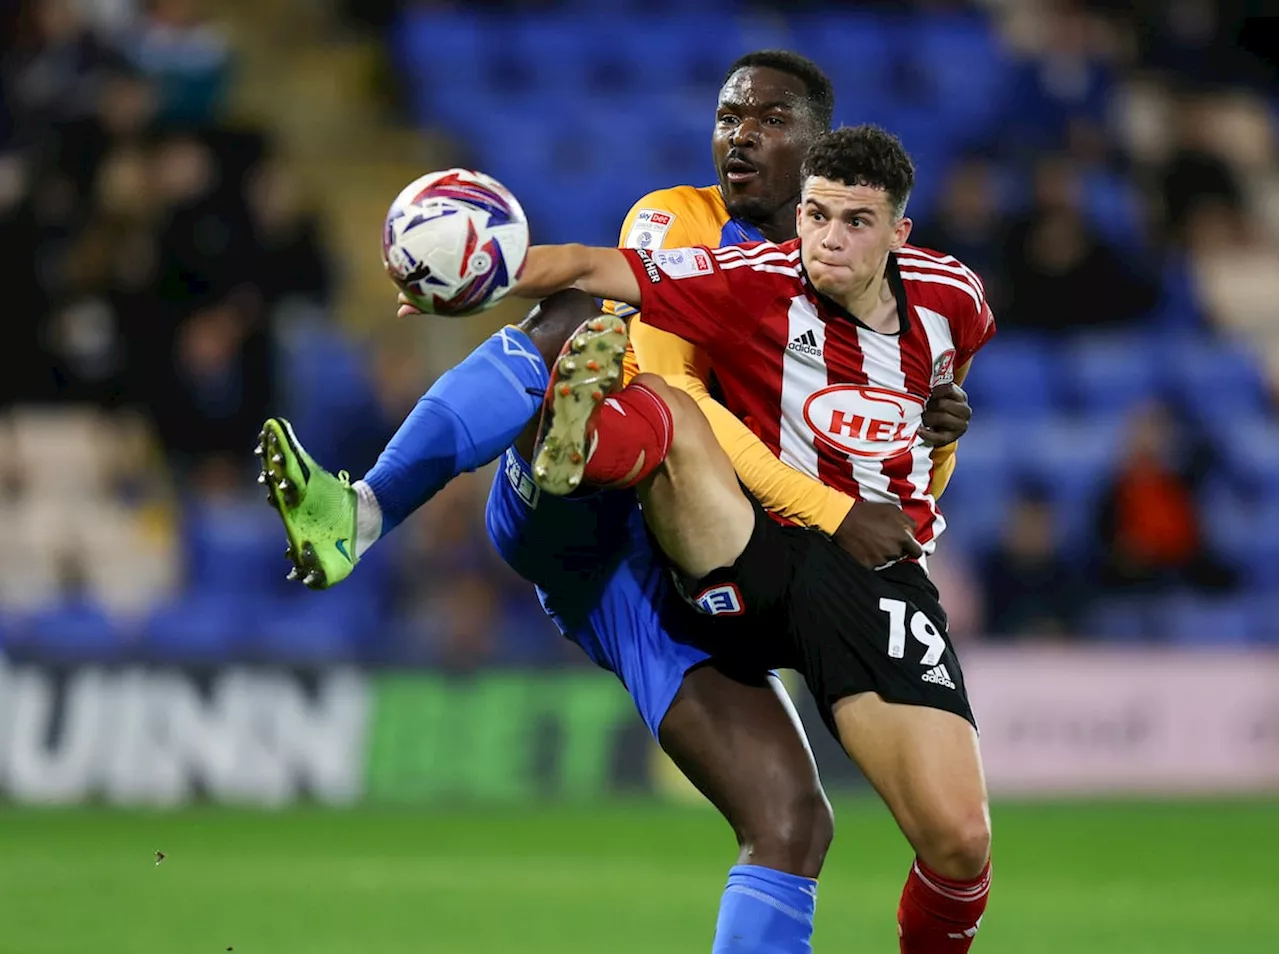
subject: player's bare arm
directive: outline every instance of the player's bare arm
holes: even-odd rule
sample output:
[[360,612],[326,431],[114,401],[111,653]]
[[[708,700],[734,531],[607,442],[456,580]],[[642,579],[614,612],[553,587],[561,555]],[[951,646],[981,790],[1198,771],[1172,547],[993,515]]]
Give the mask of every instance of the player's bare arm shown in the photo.
[[[577,288],[595,297],[613,300],[640,307],[640,287],[622,252],[615,248],[596,247],[579,244],[533,246],[528,250],[520,280],[511,290],[511,295],[538,301],[564,289]],[[401,292],[398,314],[403,317],[422,313]]]

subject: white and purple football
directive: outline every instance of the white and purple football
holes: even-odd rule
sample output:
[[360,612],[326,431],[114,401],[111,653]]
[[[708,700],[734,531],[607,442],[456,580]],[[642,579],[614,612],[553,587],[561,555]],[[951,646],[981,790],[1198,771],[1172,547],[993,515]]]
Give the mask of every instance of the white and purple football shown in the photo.
[[503,298],[519,279],[529,246],[529,231],[526,216],[513,194],[493,178],[471,170],[456,168],[423,175],[405,188],[390,205],[383,229],[383,263],[392,280],[421,311],[435,315],[466,316],[485,310]]

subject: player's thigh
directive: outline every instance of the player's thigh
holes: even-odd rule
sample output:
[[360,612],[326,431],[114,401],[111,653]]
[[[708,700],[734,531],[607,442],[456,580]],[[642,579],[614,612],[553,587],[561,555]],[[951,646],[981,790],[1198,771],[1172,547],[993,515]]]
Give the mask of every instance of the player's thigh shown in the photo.
[[[571,635],[598,664],[614,672],[630,693],[638,711],[655,739],[689,671],[709,660],[709,652],[690,643],[673,638],[670,625],[673,611],[680,607],[668,581],[668,573],[639,527],[625,554],[599,582],[597,590],[591,594],[592,605],[586,614],[587,626]],[[549,595],[549,604],[557,602],[557,594]]]
[[602,313],[599,304],[595,298],[578,289],[567,289],[556,293],[539,302],[517,326],[533,340],[549,370],[553,366],[566,340],[580,325]]
[[977,876],[989,856],[990,826],[986,789],[976,730],[967,720],[951,712],[923,706],[888,702],[872,691],[841,700],[834,708],[834,719],[842,744],[890,809],[905,835],[928,865],[944,876],[965,879]]
[[777,677],[759,672],[744,674],[714,660],[687,673],[660,727],[659,742],[678,767],[732,824],[742,847],[741,861],[777,868],[808,877],[818,876],[833,833],[833,818],[799,716]]
[[576,581],[597,578],[623,556],[641,524],[634,495],[627,491],[608,491],[581,497],[559,497],[542,493],[535,484],[527,461],[512,447],[501,458],[487,499],[485,519],[488,535],[503,560],[524,579],[553,591]]
[[673,441],[663,465],[638,488],[647,521],[664,552],[684,573],[696,578],[733,563],[747,546],[753,525],[753,505],[742,490],[732,463],[719,444],[704,414],[690,396],[669,386],[657,375],[641,374],[633,381],[654,391],[668,406],[672,414]]

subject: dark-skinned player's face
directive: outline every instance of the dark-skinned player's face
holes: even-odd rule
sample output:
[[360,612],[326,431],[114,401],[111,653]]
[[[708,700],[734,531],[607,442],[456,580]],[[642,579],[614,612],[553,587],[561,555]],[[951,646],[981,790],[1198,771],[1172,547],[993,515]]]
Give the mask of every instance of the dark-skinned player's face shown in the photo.
[[766,67],[749,67],[733,72],[720,91],[712,147],[720,186],[730,215],[754,222],[767,221],[785,205],[790,215],[801,188],[800,166],[807,144],[822,131],[809,108],[803,81],[786,73]]

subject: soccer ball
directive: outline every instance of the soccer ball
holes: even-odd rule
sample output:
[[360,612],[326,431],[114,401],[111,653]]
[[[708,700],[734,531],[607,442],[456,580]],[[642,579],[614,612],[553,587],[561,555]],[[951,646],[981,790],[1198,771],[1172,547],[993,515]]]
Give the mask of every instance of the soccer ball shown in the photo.
[[506,295],[519,279],[529,245],[528,224],[523,210],[511,192],[494,179],[479,172],[457,168],[426,174],[408,185],[390,204],[383,230],[383,263],[389,275],[415,306],[426,313],[462,317],[488,309]]

